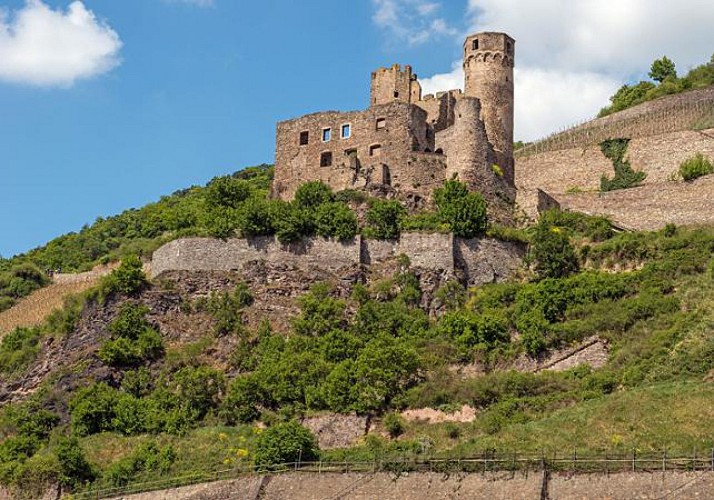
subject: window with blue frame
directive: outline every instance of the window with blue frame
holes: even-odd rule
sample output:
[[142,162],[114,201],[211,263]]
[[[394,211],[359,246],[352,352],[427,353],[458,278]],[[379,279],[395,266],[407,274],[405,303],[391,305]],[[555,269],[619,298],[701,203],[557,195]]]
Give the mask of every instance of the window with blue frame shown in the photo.
[[331,139],[331,128],[326,128],[322,130],[322,141],[325,142],[329,142]]
[[342,139],[346,139],[351,137],[351,125],[349,124],[343,124],[341,128],[341,137]]

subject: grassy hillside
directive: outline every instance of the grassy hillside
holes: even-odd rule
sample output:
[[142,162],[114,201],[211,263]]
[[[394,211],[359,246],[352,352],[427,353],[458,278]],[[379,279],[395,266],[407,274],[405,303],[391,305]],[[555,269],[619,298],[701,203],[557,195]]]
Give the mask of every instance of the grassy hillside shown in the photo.
[[[159,201],[138,209],[128,210],[116,216],[97,219],[93,224],[85,226],[78,232],[63,235],[38,248],[9,259],[0,258],[0,311],[10,308],[17,300],[48,284],[50,279],[46,271],[57,270],[67,273],[88,271],[98,264],[119,260],[123,255],[132,254],[147,257],[163,243],[181,236],[209,234],[212,223],[206,204],[207,187],[192,187],[164,197]],[[272,168],[269,164],[244,169],[234,174],[234,178],[248,182],[252,195],[264,197],[267,193],[272,179]],[[214,179],[209,185],[216,184],[221,179]]]
[[[490,450],[614,452],[668,450],[673,454],[714,447],[714,431],[707,424],[714,397],[710,384],[714,359],[713,228],[667,228],[659,232],[615,234],[607,220],[551,211],[524,233],[491,228],[491,234],[530,241],[528,262],[519,278],[466,291],[455,281],[444,281],[433,293],[423,287],[432,278],[402,258],[389,273],[369,277],[364,285],[335,274],[292,299],[297,312],[287,333],[272,329],[270,313],[254,322],[264,280],[277,275],[280,281],[295,279],[287,269],[265,269],[255,279],[244,276],[202,277],[208,288],[175,277],[147,283],[139,259],[129,257],[97,287],[76,297],[39,327],[18,329],[0,341],[0,481],[32,496],[40,485],[56,480],[74,490],[115,486],[246,464],[266,465],[298,458],[374,460],[380,457],[468,456]],[[352,234],[359,229],[373,237],[388,237],[403,229],[485,231],[479,200],[462,194],[458,185],[448,185],[435,212],[408,216],[398,202],[372,202],[360,229],[345,200],[355,203],[356,193],[332,194],[313,184],[291,205],[265,201],[270,170],[254,168],[247,179],[224,179],[159,202],[160,206],[122,214],[148,232],[101,232],[98,227],[22,256],[9,265],[48,265],[46,260],[88,237],[103,249],[94,259],[147,249],[178,234],[275,234],[288,240],[306,234]],[[596,371],[584,365],[564,372],[523,373],[497,370],[527,356],[536,357],[596,335],[611,346],[607,365]],[[302,417],[328,413],[369,415],[375,430],[353,448],[321,452],[309,433],[294,423]],[[474,422],[433,424],[403,421],[400,410],[430,407],[451,411],[465,404],[477,409]],[[462,375],[460,368],[476,365],[486,374]],[[92,262],[88,254],[74,261],[77,270]],[[341,213],[341,218],[320,218],[320,214]]]
[[709,62],[696,67],[688,71],[686,75],[678,77],[672,64],[671,74],[653,75],[658,79],[654,81],[642,81],[633,85],[624,85],[610,98],[611,104],[605,107],[599,112],[598,117],[606,116],[654,99],[667,95],[682,93],[690,90],[702,88],[714,85],[714,55]]

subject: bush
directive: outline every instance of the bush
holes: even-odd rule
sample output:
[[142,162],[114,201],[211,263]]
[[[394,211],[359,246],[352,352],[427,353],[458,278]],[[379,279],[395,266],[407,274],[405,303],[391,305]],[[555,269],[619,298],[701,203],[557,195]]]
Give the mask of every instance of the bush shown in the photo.
[[318,207],[315,216],[316,233],[320,236],[328,238],[334,238],[344,242],[353,239],[357,234],[359,230],[357,218],[355,214],[345,203],[337,202],[325,203]]
[[399,237],[401,223],[406,215],[406,210],[398,200],[374,200],[366,214],[366,218],[370,235],[377,239],[394,239]]
[[120,487],[125,486],[135,479],[137,475],[143,472],[158,472],[163,475],[169,471],[176,459],[176,454],[172,446],[168,446],[160,448],[154,440],[143,444],[131,455],[111,465],[105,473],[105,477],[111,486],[116,487]]
[[536,273],[539,279],[550,278],[560,278],[569,276],[579,270],[579,263],[573,247],[566,232],[559,227],[550,225],[547,220],[541,220],[534,230],[529,256],[534,261]]
[[330,187],[326,185],[321,181],[311,181],[299,186],[295,194],[294,202],[296,206],[302,209],[314,210],[323,205],[330,203],[334,200],[334,195]]
[[86,388],[80,389],[76,392],[69,405],[71,418],[71,423],[74,433],[80,436],[86,436],[114,429],[115,408],[118,397],[118,391],[110,387],[105,383],[96,383]]
[[219,337],[234,333],[241,333],[243,330],[243,310],[253,304],[254,298],[248,286],[244,283],[238,283],[232,293],[224,292],[219,293],[213,292],[210,297],[197,303],[197,309],[201,310],[205,310],[211,313],[216,321],[214,328],[215,335]]
[[679,173],[685,182],[690,182],[700,177],[714,173],[714,165],[705,156],[698,152],[696,155],[686,160],[680,164]]
[[119,267],[103,279],[100,285],[101,295],[107,297],[117,293],[129,296],[136,296],[139,292],[143,290],[148,283],[143,268],[143,264],[137,255],[130,255],[123,259]]
[[264,469],[277,465],[301,461],[305,462],[315,460],[318,456],[319,450],[316,439],[310,431],[295,421],[290,421],[272,426],[259,435],[256,444],[254,460],[257,467]]
[[0,373],[7,375],[18,373],[28,366],[38,356],[40,349],[41,330],[36,327],[34,328],[17,328],[3,337],[0,343]]
[[61,437],[58,441],[55,451],[60,465],[60,482],[65,485],[74,487],[85,482],[92,481],[96,476],[87,460],[77,438],[73,437]]
[[438,216],[443,222],[448,224],[456,237],[471,238],[484,234],[487,228],[487,221],[486,204],[482,196],[478,193],[470,192],[466,184],[455,180],[447,180],[443,187],[434,190],[434,200],[438,208]]
[[227,425],[235,425],[239,423],[249,423],[256,420],[260,417],[260,412],[258,406],[261,400],[259,393],[259,386],[253,377],[248,376],[237,378],[229,385],[226,396],[220,408],[220,416]]
[[109,324],[108,329],[112,335],[112,339],[105,342],[98,351],[99,358],[107,364],[119,366],[135,365],[146,359],[156,359],[163,354],[163,346],[160,334],[149,324],[145,317],[148,312],[148,307],[131,303],[125,303],[116,318]]
[[248,181],[235,178],[231,176],[213,178],[206,187],[205,194],[206,203],[209,209],[222,208],[226,207],[235,209],[240,207],[253,193],[252,184]]
[[405,430],[405,423],[403,418],[399,414],[395,413],[389,413],[384,417],[383,422],[384,427],[392,438],[395,438],[403,434]]

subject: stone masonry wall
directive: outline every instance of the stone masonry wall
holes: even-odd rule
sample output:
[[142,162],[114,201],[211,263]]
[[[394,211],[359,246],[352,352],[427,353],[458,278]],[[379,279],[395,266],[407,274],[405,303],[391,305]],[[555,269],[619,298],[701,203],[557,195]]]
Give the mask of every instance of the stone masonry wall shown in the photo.
[[[343,113],[339,112],[316,113],[278,124],[276,138],[276,163],[273,195],[282,199],[291,199],[299,186],[308,181],[321,180],[337,191],[344,189],[361,188],[373,183],[390,184],[402,180],[406,184],[410,175],[407,163],[413,152],[434,151],[434,139],[427,137],[426,112],[419,107],[401,102],[394,102],[389,104],[373,106],[364,111]],[[322,153],[332,153],[331,166],[321,166]],[[350,137],[341,138],[341,126],[350,124]],[[322,132],[324,128],[331,128],[331,140],[323,141]],[[308,132],[308,144],[300,145],[300,137],[303,132]],[[378,127],[378,120],[385,125]]]
[[405,233],[399,240],[387,241],[366,240],[358,236],[353,241],[345,243],[319,238],[311,238],[295,244],[283,245],[271,237],[222,240],[206,238],[189,238],[176,240],[166,244],[154,252],[151,269],[153,278],[172,271],[220,271],[243,270],[245,266],[258,261],[279,264],[287,264],[306,271],[318,269],[332,271],[364,265],[374,265],[403,254],[408,257],[412,266],[428,270],[444,271],[450,275],[463,276],[465,284],[472,286],[504,280],[520,267],[525,250],[521,245],[485,238],[465,240],[446,234]]
[[[599,190],[600,178],[603,174],[613,177],[614,173],[612,162],[601,153],[599,144],[582,149],[572,149],[553,151],[517,158],[516,179],[518,205],[531,217],[537,217],[537,192],[540,188],[561,203],[567,200],[575,207],[581,205],[593,212],[610,213],[617,221],[633,218],[640,221],[633,227],[658,227],[669,222],[686,220],[690,213],[701,212],[691,222],[702,221],[702,216],[706,216],[705,221],[711,218],[700,209],[700,203],[708,203],[709,196],[703,188],[670,180],[678,170],[681,162],[697,153],[702,153],[714,161],[714,129],[702,131],[683,131],[632,139],[628,148],[627,157],[635,170],[641,170],[647,173],[643,187],[636,190],[621,190],[608,193],[595,193]],[[580,191],[586,194],[568,194]],[[581,203],[576,200],[588,200]]]

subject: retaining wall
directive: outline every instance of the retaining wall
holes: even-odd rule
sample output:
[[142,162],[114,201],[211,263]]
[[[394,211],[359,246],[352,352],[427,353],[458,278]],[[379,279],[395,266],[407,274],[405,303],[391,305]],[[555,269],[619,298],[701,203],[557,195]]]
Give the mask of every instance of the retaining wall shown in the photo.
[[[712,222],[711,212],[700,211],[695,219],[680,218],[677,213],[687,214],[696,213],[700,202],[707,202],[708,193],[692,188],[691,184],[673,180],[682,161],[700,152],[714,161],[714,129],[702,131],[683,131],[632,139],[629,145],[626,157],[634,169],[646,172],[647,176],[640,189],[648,194],[643,196],[635,195],[632,189],[598,193],[601,175],[614,176],[613,163],[602,154],[599,145],[546,152],[516,159],[516,184],[518,189],[517,202],[530,218],[536,218],[538,211],[538,188],[563,205],[565,200],[575,200],[572,208],[583,206],[593,212],[612,216],[616,221],[625,223],[623,219],[632,219],[635,223],[633,228],[641,229],[664,226],[668,222],[681,223]],[[582,204],[576,201],[583,198]]]
[[151,270],[153,278],[170,271],[221,271],[240,270],[254,261],[293,266],[308,271],[315,269],[333,271],[362,265],[369,266],[392,259],[402,254],[408,257],[412,266],[425,269],[444,271],[462,276],[466,284],[470,286],[503,280],[520,267],[525,250],[523,245],[486,238],[480,238],[468,240],[457,238],[449,234],[404,233],[399,240],[385,241],[368,240],[358,236],[351,241],[343,243],[321,238],[310,238],[293,244],[283,245],[273,237],[222,240],[207,238],[190,238],[175,240],[159,248],[153,255]]

